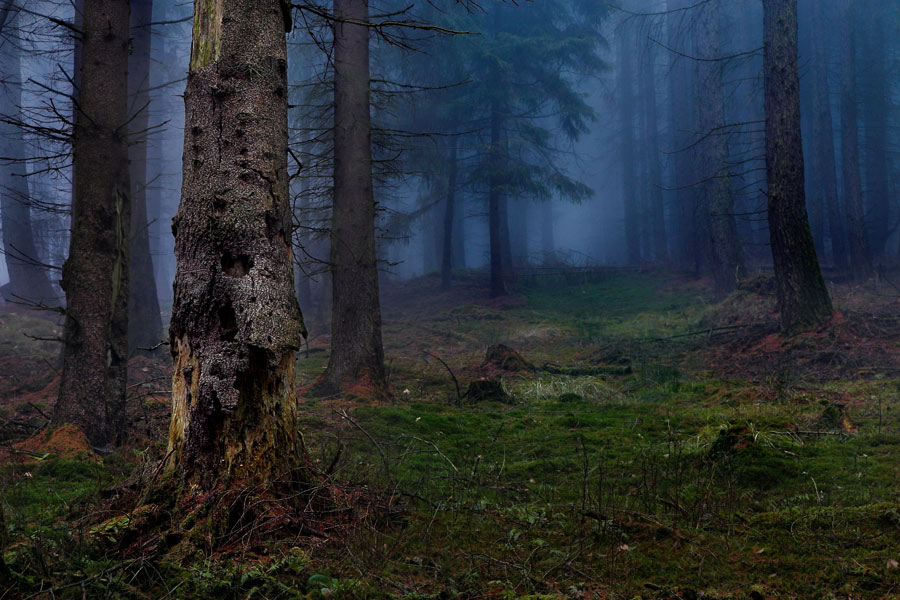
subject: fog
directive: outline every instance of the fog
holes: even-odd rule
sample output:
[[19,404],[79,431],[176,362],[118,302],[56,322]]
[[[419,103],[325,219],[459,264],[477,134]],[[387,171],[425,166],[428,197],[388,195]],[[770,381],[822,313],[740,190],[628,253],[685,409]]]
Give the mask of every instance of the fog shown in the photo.
[[[744,272],[769,269],[763,128],[762,11],[759,0],[708,2],[632,0],[615,5],[581,0],[540,0],[522,3],[416,3],[411,9],[394,2],[372,3],[371,14],[400,14],[399,21],[430,25],[371,32],[373,143],[380,259],[385,283],[440,273],[444,235],[451,235],[453,273],[488,271],[491,257],[487,201],[492,184],[501,197],[510,282],[519,270],[562,266],[667,265],[704,275],[710,267],[709,220],[731,220]],[[897,82],[899,1],[859,2],[801,0],[799,10],[801,95],[808,214],[819,257],[827,271],[853,271],[847,239],[864,234],[873,266],[893,265],[898,252]],[[49,268],[53,282],[66,256],[71,180],[68,136],[72,104],[74,14],[71,2],[34,0],[4,33],[6,89],[21,86],[21,103],[5,108],[3,184],[8,196],[15,196],[14,180],[27,180],[30,224],[39,256],[27,257]],[[331,32],[315,10],[299,10],[289,41],[291,168],[300,301],[309,312],[325,301],[332,158],[330,154]],[[148,144],[148,221],[157,290],[163,309],[171,304],[175,268],[171,222],[179,202],[184,122],[182,98],[190,49],[192,3],[181,0],[155,0],[153,10],[150,106],[132,106],[132,111],[150,110],[151,129],[130,143]],[[861,231],[851,231],[851,190],[844,178],[859,171],[864,219]],[[709,213],[704,198],[718,181],[727,184],[729,214]],[[451,149],[457,157],[450,234],[445,227]],[[856,128],[858,166],[843,146]],[[0,262],[0,283],[9,282],[7,265]],[[492,114],[501,121],[491,146]],[[15,72],[8,58],[14,53],[22,66]],[[499,140],[504,156],[491,158]]]

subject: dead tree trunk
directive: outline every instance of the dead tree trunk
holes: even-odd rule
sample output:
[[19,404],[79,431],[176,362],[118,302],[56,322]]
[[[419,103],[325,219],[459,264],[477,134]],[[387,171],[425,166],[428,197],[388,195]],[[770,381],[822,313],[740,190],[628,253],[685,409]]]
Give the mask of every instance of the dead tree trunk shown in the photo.
[[854,11],[854,0],[843,0],[841,16],[841,144],[844,206],[848,229],[850,272],[853,279],[858,281],[867,279],[872,270],[871,256],[865,224],[859,158],[858,121],[854,31],[853,23]]
[[148,143],[146,139],[150,125],[149,106],[151,31],[153,0],[131,0],[131,22],[132,50],[129,64],[128,83],[131,113],[129,154],[131,186],[131,202],[132,208],[130,250],[129,345],[129,354],[150,352],[145,349],[157,346],[162,335],[162,322],[150,246],[147,203],[148,171]]
[[768,218],[782,330],[791,331],[803,326],[817,325],[828,319],[832,313],[831,302],[820,271],[806,212],[797,61],[797,0],[764,0],[764,79],[767,181],[768,185]]
[[126,385],[129,278],[130,189],[127,154],[127,75],[129,44],[129,0],[97,0],[85,3],[82,30],[82,63],[80,83],[80,100],[75,118],[73,137],[74,191],[69,255],[63,267],[61,284],[66,293],[66,316],[64,328],[64,364],[53,422],[58,425],[69,423],[80,426],[95,447],[106,448],[122,442]]
[[[7,159],[0,166],[0,214],[2,218],[3,252],[10,280],[7,295],[8,300],[55,306],[59,304],[59,298],[42,266],[33,234],[31,216],[31,198],[25,160],[25,146],[21,141],[21,131],[8,121],[19,119],[21,100],[21,83],[20,50],[15,43],[6,43],[0,52],[0,75],[4,82],[0,97],[0,142],[3,146],[2,154]],[[11,10],[13,4],[11,0],[0,3],[0,29],[5,30],[15,18]]]
[[362,24],[368,21],[368,0],[334,0],[334,9],[334,188],[331,235],[332,307],[331,353],[328,365],[318,387],[320,393],[333,394],[363,382],[376,395],[387,394],[383,352],[375,232],[375,204],[373,195],[369,85],[369,28]]
[[735,289],[738,277],[744,272],[743,259],[734,216],[734,205],[728,177],[728,159],[727,138],[721,134],[725,123],[722,71],[722,64],[708,59],[716,59],[721,49],[719,8],[717,2],[697,8],[700,12],[695,28],[694,43],[695,54],[705,60],[697,60],[695,64],[697,89],[697,119],[699,135],[706,137],[700,140],[697,148],[703,177],[697,190],[707,214],[712,253],[712,267],[717,297],[723,297]]
[[172,418],[168,446],[188,491],[212,489],[220,485],[273,482],[298,464],[302,450],[294,391],[295,355],[304,330],[292,283],[291,218],[288,185],[287,71],[285,25],[280,0],[195,0],[193,39],[185,99],[186,123],[183,159],[184,174],[181,203],[173,224],[177,266],[170,337],[174,362]]

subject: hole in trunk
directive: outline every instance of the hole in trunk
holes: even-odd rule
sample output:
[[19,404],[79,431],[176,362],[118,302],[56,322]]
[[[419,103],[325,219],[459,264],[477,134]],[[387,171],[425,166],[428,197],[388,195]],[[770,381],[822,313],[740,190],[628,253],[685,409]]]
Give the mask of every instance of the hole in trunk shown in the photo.
[[223,270],[226,275],[232,277],[242,277],[246,275],[253,266],[252,258],[247,255],[239,254],[233,254],[227,251],[222,257],[221,261]]

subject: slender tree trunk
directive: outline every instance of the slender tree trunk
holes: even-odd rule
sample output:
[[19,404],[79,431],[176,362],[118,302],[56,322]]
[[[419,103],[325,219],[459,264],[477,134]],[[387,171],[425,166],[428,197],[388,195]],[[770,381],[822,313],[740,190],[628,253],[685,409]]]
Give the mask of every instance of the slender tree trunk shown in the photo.
[[319,388],[322,393],[332,394],[363,382],[378,396],[388,393],[384,367],[375,234],[375,204],[373,195],[369,87],[369,28],[355,23],[368,21],[368,0],[334,0],[334,12],[337,20],[334,24],[334,124],[334,190],[331,237],[331,258],[333,290],[331,356]]
[[630,29],[619,32],[617,84],[617,92],[619,108],[620,142],[622,169],[622,194],[624,209],[624,229],[626,252],[626,263],[636,264],[641,261],[638,197],[636,186],[636,160],[634,146],[634,106],[633,81],[634,63],[633,59],[634,49],[633,37],[635,32]]
[[75,424],[82,429],[95,447],[107,448],[122,441],[126,384],[129,275],[130,190],[125,127],[127,120],[127,74],[129,43],[129,0],[97,0],[85,3],[82,40],[83,58],[80,85],[80,99],[73,132],[74,197],[69,255],[63,267],[62,284],[67,300],[64,334],[64,365],[54,417],[54,424]]
[[288,188],[287,143],[287,85],[285,27],[280,0],[195,0],[193,37],[185,105],[187,124],[183,153],[184,175],[180,208],[173,222],[177,267],[170,337],[174,362],[172,418],[168,446],[188,491],[205,491],[232,484],[270,483],[298,464],[302,449],[294,391],[295,353],[305,332],[292,285],[291,215]]
[[886,10],[866,5],[864,24],[868,33],[865,43],[863,55],[867,57],[863,87],[865,91],[863,98],[866,148],[865,156],[866,174],[866,197],[870,222],[872,258],[880,262],[885,255],[885,246],[889,235],[890,217],[890,204],[889,183],[891,170],[888,165],[888,103],[889,99],[887,85],[890,80],[887,64],[888,51],[886,47],[884,26]]
[[548,200],[541,203],[540,207],[541,221],[541,246],[543,265],[551,265],[555,260],[554,218],[552,201]]
[[[725,123],[722,72],[722,66],[719,62],[696,61],[698,135],[708,136],[698,144],[699,163],[705,171],[698,187],[698,193],[707,214],[712,252],[712,267],[717,297],[723,297],[735,289],[738,277],[743,273],[744,265],[734,217],[734,205],[727,173],[727,160],[728,154],[726,137],[718,135]],[[715,58],[721,53],[719,8],[716,2],[699,8],[700,14],[696,22],[694,42],[695,54],[702,58]]]
[[858,125],[854,32],[853,21],[855,12],[853,0],[842,0],[841,71],[841,146],[844,201],[848,232],[850,263],[850,272],[854,280],[866,280],[871,273],[871,257],[865,225],[859,159]]
[[[694,182],[692,152],[686,149],[691,143],[689,132],[694,112],[691,103],[694,73],[687,59],[669,52],[672,61],[669,72],[669,143],[674,154],[671,160],[670,186],[674,188],[672,199],[677,222],[678,246],[677,260],[682,266],[696,269],[698,255],[702,248],[696,241],[697,218],[695,194],[688,186]],[[688,48],[685,37],[690,30],[683,19],[685,12],[677,10],[686,7],[686,0],[667,0],[667,43],[672,49]]]
[[464,270],[467,266],[466,257],[466,230],[465,197],[464,193],[458,192],[454,198],[454,203],[455,207],[454,212],[453,239],[453,256],[452,263],[456,269]]
[[458,158],[457,139],[453,138],[449,159],[449,169],[443,219],[442,257],[441,268],[441,280],[443,289],[448,289],[452,280],[453,258],[453,243],[455,212],[455,202],[457,183],[457,168]]
[[766,162],[768,189],[768,218],[782,330],[791,331],[801,327],[816,325],[826,321],[832,314],[831,302],[820,271],[806,212],[797,61],[797,0],[763,0],[764,14],[764,75],[766,128]]
[[650,239],[654,258],[657,262],[668,262],[668,243],[665,224],[665,211],[663,198],[657,111],[655,60],[657,55],[654,43],[650,43],[645,52],[645,63],[640,83],[645,115],[645,161],[648,167],[647,190]]
[[129,302],[129,353],[151,353],[146,349],[158,346],[162,333],[162,323],[150,246],[147,204],[148,168],[148,144],[146,138],[149,126],[151,31],[153,0],[131,0],[131,25],[132,47],[129,64],[128,83],[131,112],[129,156],[131,185],[131,201],[130,276],[131,283]]
[[503,259],[502,225],[501,220],[503,215],[501,210],[502,178],[501,170],[503,166],[502,152],[500,147],[502,122],[498,99],[492,97],[490,113],[490,150],[488,208],[490,247],[490,269],[491,297],[498,297],[506,294],[506,282],[505,263]]
[[828,77],[828,62],[825,47],[826,34],[824,24],[825,3],[818,0],[812,0],[815,6],[813,7],[812,56],[814,81],[812,98],[813,110],[814,151],[819,173],[818,185],[823,196],[823,204],[827,217],[832,260],[839,268],[845,268],[848,255],[846,247],[846,239],[840,207],[837,185],[833,126]]
[[[3,145],[3,156],[9,159],[0,165],[0,211],[3,239],[3,251],[10,280],[6,295],[8,300],[55,306],[59,304],[58,293],[54,290],[44,269],[40,266],[41,260],[33,235],[29,183],[26,176],[25,145],[21,143],[21,131],[7,121],[19,119],[21,100],[21,83],[20,50],[15,43],[6,43],[0,52],[0,76],[5,81],[0,96],[0,141]],[[12,1],[8,0],[0,5],[0,29],[5,30],[16,17],[11,11]]]

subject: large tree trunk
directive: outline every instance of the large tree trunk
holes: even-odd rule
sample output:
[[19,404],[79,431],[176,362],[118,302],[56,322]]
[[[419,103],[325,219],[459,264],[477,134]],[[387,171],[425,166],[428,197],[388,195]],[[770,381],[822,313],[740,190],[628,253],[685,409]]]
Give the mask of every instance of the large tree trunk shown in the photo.
[[[20,50],[17,44],[7,42],[0,53],[0,77],[4,82],[0,97],[0,141],[3,145],[2,155],[8,159],[0,165],[0,211],[3,239],[3,251],[10,280],[6,296],[8,300],[55,306],[59,304],[58,294],[53,288],[45,271],[40,265],[41,260],[33,234],[31,216],[31,199],[28,180],[26,176],[25,146],[21,141],[21,130],[8,122],[18,119],[21,101],[21,83]],[[0,28],[6,29],[14,18],[11,11],[12,1],[8,0],[0,5]]]
[[806,212],[797,61],[797,0],[763,0],[764,14],[764,79],[766,124],[766,162],[768,189],[768,218],[782,330],[788,331],[825,322],[832,314],[831,302],[820,271]]
[[636,160],[634,146],[634,111],[633,74],[635,70],[633,56],[635,49],[633,39],[635,32],[631,29],[625,29],[624,24],[620,26],[624,30],[619,32],[617,84],[617,96],[619,108],[620,144],[622,171],[622,196],[624,216],[624,229],[626,253],[626,263],[635,265],[641,261],[640,230],[636,173]]
[[818,186],[823,196],[823,203],[827,218],[832,260],[834,264],[841,268],[845,268],[847,259],[846,239],[840,207],[837,186],[833,125],[828,77],[828,62],[825,47],[826,34],[824,24],[824,16],[825,4],[819,0],[810,0],[814,3],[813,12],[812,55],[814,79],[812,99],[813,109],[813,145],[818,174]]
[[131,185],[131,201],[130,276],[131,284],[129,302],[129,353],[150,353],[146,349],[158,346],[162,332],[162,323],[150,246],[147,204],[148,168],[148,145],[146,137],[150,126],[149,103],[151,40],[151,29],[153,0],[131,0],[132,9],[131,20],[132,49],[129,66],[128,83],[131,113],[129,156]]
[[841,143],[844,207],[848,228],[850,271],[853,280],[866,280],[871,273],[871,258],[865,225],[859,159],[858,122],[856,83],[855,52],[853,19],[854,17],[853,0],[843,0],[841,22]]
[[295,353],[305,332],[292,284],[291,216],[288,189],[287,142],[287,85],[285,27],[280,0],[195,0],[193,39],[185,99],[186,123],[183,163],[184,173],[181,204],[173,222],[177,267],[170,335],[174,363],[172,416],[168,446],[188,491],[213,489],[220,485],[273,482],[297,465],[303,451],[294,392]]
[[442,289],[449,289],[452,277],[453,261],[454,227],[456,204],[458,158],[457,139],[453,138],[449,159],[449,169],[443,219],[443,228],[441,274]]
[[369,29],[361,23],[368,21],[368,0],[334,0],[334,104],[334,189],[331,236],[332,306],[331,356],[319,386],[320,392],[332,394],[364,382],[377,395],[388,393],[384,369],[375,232],[375,204],[373,195],[369,87]]
[[[698,193],[707,215],[712,252],[712,265],[716,294],[722,298],[735,289],[738,277],[743,273],[744,264],[734,216],[734,205],[727,173],[728,152],[726,136],[720,135],[725,123],[722,71],[722,66],[720,62],[696,61],[698,135],[705,136],[698,144],[699,163],[704,170],[703,179],[698,185]],[[721,52],[719,7],[716,2],[699,8],[700,13],[696,23],[694,42],[695,54],[703,58],[716,58]]]
[[122,441],[126,385],[129,276],[130,185],[128,172],[126,126],[127,118],[127,74],[129,43],[129,0],[97,0],[85,3],[82,30],[82,63],[79,104],[75,119],[73,138],[74,194],[69,255],[63,267],[62,284],[67,300],[64,334],[64,365],[54,417],[54,424],[74,423],[83,430],[95,447],[107,448]]

